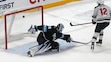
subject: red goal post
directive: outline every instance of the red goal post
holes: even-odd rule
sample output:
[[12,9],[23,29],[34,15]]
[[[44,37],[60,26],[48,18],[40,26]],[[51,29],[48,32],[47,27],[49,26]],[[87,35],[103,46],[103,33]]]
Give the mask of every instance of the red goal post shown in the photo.
[[14,12],[8,13],[4,15],[4,26],[5,30],[4,28],[5,34],[5,49],[8,49],[8,36],[7,29],[8,31],[7,26],[7,17],[11,15],[23,12],[30,10],[37,9],[35,8],[40,8],[41,10],[41,21],[43,26],[44,20],[44,15],[43,10],[43,6],[37,6],[35,7],[24,9],[19,11],[19,10]]

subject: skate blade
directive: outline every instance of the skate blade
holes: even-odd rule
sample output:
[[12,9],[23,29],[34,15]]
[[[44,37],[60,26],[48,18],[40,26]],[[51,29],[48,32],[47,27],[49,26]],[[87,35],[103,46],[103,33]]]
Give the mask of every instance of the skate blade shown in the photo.
[[102,46],[102,44],[95,44],[98,46]]
[[91,46],[91,51],[94,51],[94,46]]

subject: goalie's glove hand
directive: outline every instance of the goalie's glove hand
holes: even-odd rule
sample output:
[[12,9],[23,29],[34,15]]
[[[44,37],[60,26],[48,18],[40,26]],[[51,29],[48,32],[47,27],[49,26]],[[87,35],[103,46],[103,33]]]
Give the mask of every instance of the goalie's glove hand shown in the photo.
[[92,18],[92,24],[96,24],[96,23]]
[[34,34],[36,33],[34,32],[36,32],[34,27],[31,25],[31,26],[28,30],[29,33]]

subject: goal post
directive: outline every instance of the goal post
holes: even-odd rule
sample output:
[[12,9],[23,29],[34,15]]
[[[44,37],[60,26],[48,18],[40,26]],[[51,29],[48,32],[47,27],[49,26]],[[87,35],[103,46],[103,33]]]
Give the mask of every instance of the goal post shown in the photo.
[[[28,25],[27,23],[30,23],[29,25],[31,26],[31,23],[33,24],[32,22],[34,22],[36,26],[36,24],[38,24],[38,25],[43,25],[44,22],[44,13],[43,13],[43,6],[36,6],[36,7],[31,7],[31,8],[23,9],[23,10],[12,11],[14,12],[8,13],[4,15],[4,30],[5,32],[4,32],[5,34],[4,35],[5,35],[5,49],[8,49],[8,41],[9,41],[9,39],[12,39],[10,40],[11,41],[11,40],[17,40],[17,38],[19,38],[19,37],[23,37],[23,34],[24,32],[12,37],[9,37],[12,36],[11,34],[11,32],[14,32],[12,31],[12,26],[14,26],[13,24],[16,22],[14,21],[16,17],[16,14],[19,14],[19,13],[27,13],[27,11],[30,11],[35,9],[38,9],[38,10],[36,10],[36,12],[39,12],[39,13],[34,13],[34,14],[39,14],[37,16],[41,16],[39,17],[40,19],[36,19],[37,23],[35,23],[35,21],[32,20],[32,19],[30,21],[27,21],[25,23],[27,24],[24,24],[25,26]],[[23,25],[22,22],[20,23],[20,21],[16,21],[21,24],[20,25],[17,24],[15,24],[16,29],[15,30],[18,29],[18,27],[16,27],[17,25],[20,26],[21,29],[20,30],[22,30],[22,28],[23,26],[20,26],[20,25]],[[8,19],[9,16],[13,16],[11,17],[11,20]],[[25,18],[26,16],[23,15],[23,18]],[[9,22],[11,23],[8,25]],[[38,22],[40,22],[39,24]],[[32,21],[32,22],[29,22]],[[40,20],[40,19],[42,19]],[[28,27],[29,28],[29,26]],[[23,29],[25,29],[23,28]],[[38,8],[39,8],[39,9]],[[35,12],[35,11],[34,11]],[[39,11],[40,11],[40,12]],[[32,13],[32,12],[31,12]],[[41,15],[40,15],[41,14]],[[30,16],[30,15],[29,15]],[[33,17],[33,16],[32,16]],[[29,18],[29,17],[28,17]],[[31,18],[31,17],[30,18]],[[23,21],[24,22],[24,21]],[[26,23],[27,22],[27,23]],[[28,29],[27,29],[28,30]]]

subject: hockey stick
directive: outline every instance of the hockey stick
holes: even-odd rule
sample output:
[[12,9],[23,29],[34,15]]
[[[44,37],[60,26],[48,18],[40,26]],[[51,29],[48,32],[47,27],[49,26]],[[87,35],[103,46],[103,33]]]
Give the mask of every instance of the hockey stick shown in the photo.
[[88,44],[92,41],[87,42],[87,43],[76,41],[71,41],[73,42],[81,44],[85,44],[83,45]]
[[92,22],[83,23],[74,25],[70,22],[70,25],[73,26],[77,26],[82,25],[91,24]]

